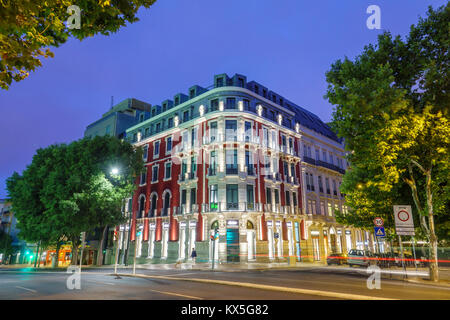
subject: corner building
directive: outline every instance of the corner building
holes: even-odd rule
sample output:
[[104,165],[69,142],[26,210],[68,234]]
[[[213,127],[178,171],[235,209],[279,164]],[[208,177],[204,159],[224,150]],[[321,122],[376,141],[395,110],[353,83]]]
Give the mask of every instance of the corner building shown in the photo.
[[[158,105],[152,106],[152,117],[126,130],[127,139],[137,147],[143,147],[146,171],[136,180],[138,188],[126,207],[132,218],[128,226],[121,226],[120,250],[125,248],[127,236],[131,241],[130,252],[136,250],[138,263],[169,263],[189,261],[193,248],[197,253],[197,262],[211,262],[213,258],[218,262],[286,262],[289,257],[293,261],[324,261],[329,252],[346,252],[368,235],[349,227],[338,225],[334,218],[334,210],[347,211],[343,196],[338,189],[346,167],[343,144],[330,129],[315,115],[254,81],[248,82],[245,76],[237,74],[230,78],[225,73],[214,76],[214,85],[205,89],[196,85],[189,89],[189,95],[180,93]],[[220,236],[215,240],[210,239],[217,227]]]

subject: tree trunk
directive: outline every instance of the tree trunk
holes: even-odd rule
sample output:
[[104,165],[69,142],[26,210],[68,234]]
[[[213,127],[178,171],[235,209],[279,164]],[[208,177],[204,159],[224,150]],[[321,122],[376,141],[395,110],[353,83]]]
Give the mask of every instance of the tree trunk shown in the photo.
[[40,251],[38,261],[37,268],[39,268],[41,263],[42,254],[44,250],[45,249],[47,249],[43,246],[42,246]]
[[99,244],[97,258],[97,265],[100,266],[103,264],[103,250],[105,235],[107,231],[108,227],[109,226],[105,226],[103,229],[100,243]]
[[39,241],[37,248],[35,260],[34,264],[34,268],[36,268],[37,261],[39,260],[39,253],[41,241]]
[[72,256],[71,265],[77,265],[78,263],[78,237],[73,237],[72,242]]
[[428,222],[430,233],[430,247],[431,245],[430,260],[431,260],[429,265],[430,271],[430,280],[437,282],[439,279],[438,261],[437,252],[438,243],[437,238],[435,232],[433,212],[432,196],[431,187],[431,169],[426,172],[426,192],[427,196],[428,218]]
[[56,254],[56,269],[59,265],[59,252],[61,245],[61,241],[58,240],[57,242],[55,256]]

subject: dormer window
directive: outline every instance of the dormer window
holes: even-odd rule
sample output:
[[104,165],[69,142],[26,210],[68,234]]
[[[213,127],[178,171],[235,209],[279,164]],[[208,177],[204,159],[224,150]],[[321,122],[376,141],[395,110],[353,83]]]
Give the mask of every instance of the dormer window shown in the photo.
[[223,78],[217,78],[216,81],[216,87],[222,87],[223,85]]
[[195,96],[195,89],[191,89],[189,95],[190,99],[194,98]]
[[139,118],[139,122],[143,122],[144,120],[144,114],[140,114]]
[[185,122],[189,121],[189,111],[187,110],[188,111],[184,111],[183,116],[183,122]]
[[238,84],[240,87],[244,87],[244,80],[242,78],[238,78]]
[[175,105],[178,105],[180,101],[179,97],[176,97],[175,100]]

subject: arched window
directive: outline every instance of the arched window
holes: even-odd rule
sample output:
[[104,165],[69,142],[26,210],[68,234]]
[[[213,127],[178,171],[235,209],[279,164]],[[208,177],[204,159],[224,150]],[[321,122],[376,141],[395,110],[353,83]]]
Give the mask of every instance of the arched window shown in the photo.
[[151,198],[151,206],[150,215],[148,216],[153,217],[155,216],[155,212],[157,203],[157,195],[155,194],[153,194]]
[[141,195],[139,199],[139,208],[137,213],[137,217],[138,219],[142,218],[142,213],[144,209],[145,211],[145,196],[143,195]]
[[171,195],[169,191],[165,192],[163,200],[163,211],[162,216],[168,216],[170,206],[171,202]]
[[217,220],[213,222],[211,226],[211,230],[216,230],[214,229],[219,228],[219,224],[218,220]]
[[254,225],[253,224],[250,220],[247,220],[247,229],[254,229]]

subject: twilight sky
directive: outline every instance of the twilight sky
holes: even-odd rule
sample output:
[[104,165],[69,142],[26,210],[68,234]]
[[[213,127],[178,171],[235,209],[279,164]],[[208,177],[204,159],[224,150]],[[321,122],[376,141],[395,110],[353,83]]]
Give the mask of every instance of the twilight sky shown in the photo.
[[[149,10],[139,10],[140,21],[124,28],[109,37],[97,36],[83,41],[71,40],[53,51],[56,58],[43,60],[43,67],[31,74],[29,78],[19,83],[13,83],[8,91],[0,90],[0,199],[7,196],[5,180],[15,171],[21,173],[31,161],[36,149],[55,143],[69,142],[81,138],[87,125],[96,120],[109,109],[112,95],[116,103],[131,96],[156,105],[179,92],[187,93],[188,88],[195,84],[206,87],[213,84],[213,74],[226,73],[231,76],[235,73],[245,74],[248,80],[255,80],[301,106],[315,113],[326,122],[331,120],[332,107],[323,97],[326,91],[325,73],[334,61],[345,56],[352,58],[361,52],[365,44],[375,42],[378,34],[385,30],[404,36],[408,33],[410,25],[417,22],[419,15],[424,17],[428,6],[437,7],[446,4],[446,0],[334,0],[309,1],[305,0],[226,0],[158,0]],[[381,30],[370,30],[366,27],[367,7],[373,4],[381,7]]]

